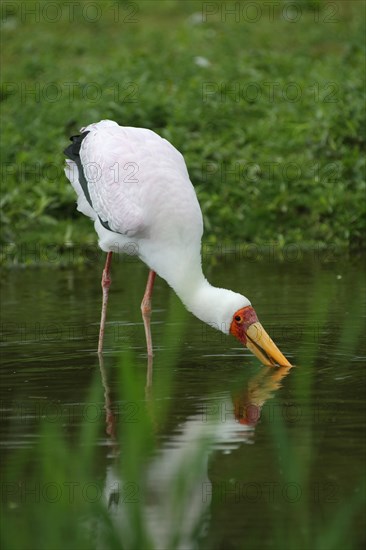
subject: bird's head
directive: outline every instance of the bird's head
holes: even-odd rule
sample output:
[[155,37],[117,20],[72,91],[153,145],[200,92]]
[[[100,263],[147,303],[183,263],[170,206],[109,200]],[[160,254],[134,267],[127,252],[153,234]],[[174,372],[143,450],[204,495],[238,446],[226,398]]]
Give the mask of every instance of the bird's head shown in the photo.
[[202,321],[227,335],[231,334],[236,338],[253,353],[257,356],[262,363],[267,366],[281,366],[292,367],[289,362],[276,346],[261,324],[248,298],[236,292],[227,289],[215,287],[204,281],[195,292],[191,293],[189,284],[184,294],[184,302],[187,308]]
[[256,313],[252,306],[246,306],[236,311],[233,316],[230,326],[230,333],[249,349],[264,365],[271,366],[279,365],[282,366],[292,366],[272,340],[258,320]]

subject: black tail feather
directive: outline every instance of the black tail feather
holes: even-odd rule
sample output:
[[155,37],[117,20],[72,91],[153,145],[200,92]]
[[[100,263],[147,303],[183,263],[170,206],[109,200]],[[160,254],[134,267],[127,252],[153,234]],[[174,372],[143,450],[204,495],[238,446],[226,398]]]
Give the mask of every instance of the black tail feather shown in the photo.
[[84,139],[89,132],[87,131],[79,135],[75,135],[70,137],[70,141],[72,141],[72,142],[64,151],[65,156],[72,160],[76,163],[79,156],[79,155],[81,144]]
[[[69,137],[72,142],[64,151],[65,156],[76,163],[78,170],[79,182],[83,190],[85,196],[88,202],[92,208],[94,208],[91,199],[86,178],[84,172],[80,157],[80,149],[82,142],[86,136],[90,131],[86,131],[79,135],[76,135]],[[98,216],[101,223],[104,227],[110,231],[112,231],[109,226],[108,222],[101,220],[99,216]]]

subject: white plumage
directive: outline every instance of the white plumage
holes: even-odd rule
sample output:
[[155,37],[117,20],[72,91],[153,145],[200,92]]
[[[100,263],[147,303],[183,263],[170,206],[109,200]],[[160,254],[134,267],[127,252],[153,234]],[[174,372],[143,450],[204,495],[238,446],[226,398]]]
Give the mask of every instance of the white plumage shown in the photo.
[[190,311],[204,322],[228,334],[235,314],[250,306],[249,300],[241,294],[210,285],[202,273],[201,260],[201,241],[203,230],[202,213],[182,155],[167,141],[148,129],[120,126],[109,119],[81,128],[81,132],[89,132],[81,141],[79,155],[89,194],[88,199],[80,182],[79,166],[72,160],[68,160],[65,172],[77,194],[78,210],[93,219],[100,246],[105,252],[134,253],[154,272],[167,281]]

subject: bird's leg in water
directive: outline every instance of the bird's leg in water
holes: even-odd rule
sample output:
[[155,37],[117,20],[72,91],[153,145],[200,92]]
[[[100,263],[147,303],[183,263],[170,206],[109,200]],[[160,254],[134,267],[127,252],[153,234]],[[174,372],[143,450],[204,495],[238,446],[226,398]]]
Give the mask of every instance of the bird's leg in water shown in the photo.
[[152,355],[148,355],[147,370],[146,380],[145,391],[145,397],[147,401],[151,399],[152,395],[152,384],[153,364],[153,359]]
[[112,257],[112,252],[108,252],[107,254],[105,266],[103,271],[101,284],[103,293],[102,309],[101,316],[100,328],[98,346],[98,353],[101,353],[103,349],[103,344],[105,323],[108,299],[109,288],[111,283],[110,272],[110,268]]
[[153,356],[151,333],[150,327],[151,307],[151,299],[153,288],[155,278],[156,274],[153,270],[150,270],[145,291],[143,299],[141,303],[141,309],[145,330],[148,356]]

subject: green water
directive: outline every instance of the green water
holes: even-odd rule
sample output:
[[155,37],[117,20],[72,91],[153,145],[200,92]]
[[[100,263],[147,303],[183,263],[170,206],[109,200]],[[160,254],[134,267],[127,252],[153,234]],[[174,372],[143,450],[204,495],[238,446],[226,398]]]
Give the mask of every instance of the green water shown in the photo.
[[326,549],[361,548],[365,537],[364,495],[365,371],[365,273],[359,261],[312,253],[303,258],[293,257],[282,263],[269,258],[257,262],[224,256],[206,271],[211,282],[242,292],[250,298],[264,327],[294,366],[288,371],[266,368],[233,338],[218,334],[187,313],[165,282],[157,278],[153,300],[152,332],[155,357],[148,369],[143,326],[139,308],[148,271],[140,262],[116,260],[113,266],[104,359],[100,364],[96,351],[101,296],[100,287],[102,260],[84,269],[50,269],[14,270],[3,273],[1,399],[3,548],[103,548]]

